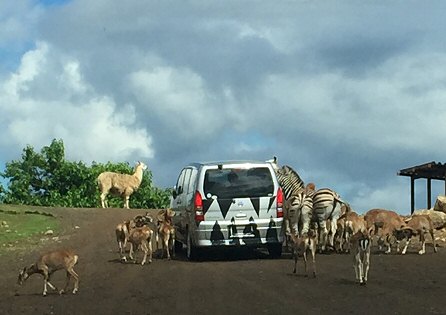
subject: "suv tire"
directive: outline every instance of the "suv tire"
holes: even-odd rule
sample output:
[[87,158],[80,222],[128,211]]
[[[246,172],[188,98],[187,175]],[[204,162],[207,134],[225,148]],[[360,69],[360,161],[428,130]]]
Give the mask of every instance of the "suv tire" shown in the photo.
[[195,247],[193,244],[192,237],[188,228],[187,233],[187,235],[186,254],[189,261],[194,261],[198,260],[199,256],[199,248]]
[[268,252],[271,258],[280,258],[282,254],[282,244],[280,243],[273,243],[267,245]]

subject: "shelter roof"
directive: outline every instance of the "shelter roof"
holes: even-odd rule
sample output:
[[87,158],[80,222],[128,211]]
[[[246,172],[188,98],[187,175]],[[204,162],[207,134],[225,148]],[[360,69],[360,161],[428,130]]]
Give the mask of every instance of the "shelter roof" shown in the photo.
[[403,169],[398,172],[398,175],[403,176],[409,176],[415,178],[424,178],[431,179],[446,180],[446,163],[443,164],[433,161],[424,164]]

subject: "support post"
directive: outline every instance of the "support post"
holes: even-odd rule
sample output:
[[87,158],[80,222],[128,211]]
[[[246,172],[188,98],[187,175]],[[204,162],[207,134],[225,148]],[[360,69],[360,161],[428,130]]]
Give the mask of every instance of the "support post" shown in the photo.
[[430,209],[431,207],[431,178],[427,178],[427,209]]
[[[411,176],[411,214],[413,214],[414,213],[415,205],[414,191],[415,185],[415,180],[414,176]],[[445,188],[446,190],[446,185]]]

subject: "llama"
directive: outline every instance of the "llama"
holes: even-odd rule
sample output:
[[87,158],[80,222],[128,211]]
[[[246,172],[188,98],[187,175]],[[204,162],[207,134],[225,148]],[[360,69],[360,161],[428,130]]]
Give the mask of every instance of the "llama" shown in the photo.
[[50,278],[53,273],[58,270],[65,269],[67,273],[66,283],[65,288],[59,291],[59,294],[63,294],[68,288],[69,282],[71,277],[75,278],[74,288],[72,292],[74,294],[78,292],[79,276],[73,269],[78,261],[78,255],[71,251],[67,250],[57,250],[46,253],[40,256],[36,263],[24,268],[19,272],[18,279],[18,284],[21,285],[33,274],[37,273],[42,275],[44,279],[43,297],[47,295],[47,284],[52,289],[56,291],[58,290],[50,281]]
[[129,209],[129,201],[130,197],[139,187],[141,183],[143,176],[143,171],[148,168],[143,162],[137,162],[134,173],[133,175],[116,173],[114,172],[104,172],[99,175],[97,179],[98,184],[101,194],[100,196],[102,208],[108,207],[108,202],[106,198],[109,193],[122,197],[124,201],[124,208]]

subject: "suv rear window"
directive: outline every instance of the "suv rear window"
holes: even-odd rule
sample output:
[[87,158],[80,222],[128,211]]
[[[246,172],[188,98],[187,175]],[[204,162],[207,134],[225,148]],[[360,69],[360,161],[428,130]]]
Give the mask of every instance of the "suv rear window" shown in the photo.
[[234,168],[230,169],[210,169],[206,171],[203,190],[204,189],[205,196],[214,195],[221,199],[236,198],[259,197],[269,196],[273,195],[274,186],[269,167],[255,167],[257,168],[243,169],[238,169]]

